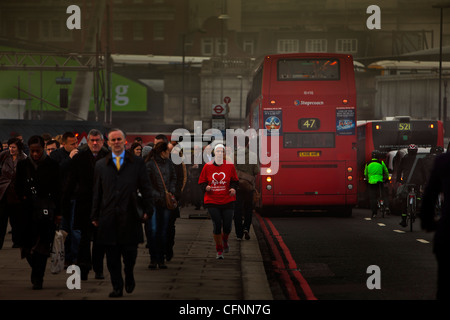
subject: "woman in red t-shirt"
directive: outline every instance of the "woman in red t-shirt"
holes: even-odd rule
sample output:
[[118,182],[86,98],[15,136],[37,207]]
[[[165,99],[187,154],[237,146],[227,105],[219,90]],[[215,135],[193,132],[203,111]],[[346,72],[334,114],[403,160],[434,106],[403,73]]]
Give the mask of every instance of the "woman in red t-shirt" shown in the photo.
[[234,164],[224,161],[225,157],[225,148],[223,144],[217,144],[214,149],[214,159],[204,166],[199,178],[199,183],[204,193],[204,206],[208,211],[211,217],[213,224],[213,235],[216,246],[217,254],[216,259],[223,259],[223,253],[229,252],[228,238],[232,228],[233,215],[234,209],[234,204],[236,200],[236,192],[239,182]]

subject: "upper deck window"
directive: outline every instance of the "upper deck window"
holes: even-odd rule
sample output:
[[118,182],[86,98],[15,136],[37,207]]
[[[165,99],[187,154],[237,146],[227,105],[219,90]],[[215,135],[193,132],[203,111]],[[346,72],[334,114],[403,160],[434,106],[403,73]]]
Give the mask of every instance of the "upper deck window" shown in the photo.
[[338,59],[283,59],[278,61],[278,81],[294,81],[301,80],[305,81],[318,80],[340,80],[340,67]]

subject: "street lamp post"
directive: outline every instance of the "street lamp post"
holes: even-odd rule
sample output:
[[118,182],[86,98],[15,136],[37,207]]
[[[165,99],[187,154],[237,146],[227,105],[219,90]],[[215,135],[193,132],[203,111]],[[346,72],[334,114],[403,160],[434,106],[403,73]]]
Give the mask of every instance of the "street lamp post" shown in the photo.
[[442,42],[443,30],[443,9],[446,8],[450,8],[450,4],[437,4],[432,6],[434,8],[439,8],[440,10],[440,33],[439,64],[439,95],[438,100],[439,98],[439,105],[438,103],[439,109],[439,120],[443,120],[445,125],[445,119],[442,119],[442,50],[443,46]]
[[186,33],[182,34],[182,123],[181,127],[184,128],[185,126],[185,43]]
[[197,29],[199,30],[194,30],[190,32],[184,33],[182,35],[182,123],[181,127],[184,128],[185,126],[185,59],[186,55],[185,46],[186,36],[197,32],[202,33],[206,33],[206,31],[202,29]]
[[242,104],[243,86],[243,77],[242,75],[238,75],[237,77],[240,81],[240,104],[239,121],[239,127],[243,128],[242,127]]
[[224,59],[225,51],[224,32],[224,26],[225,20],[231,19],[229,18],[231,17],[227,14],[222,14],[217,18],[222,21],[221,22],[221,42],[219,47],[220,49],[221,62],[220,71],[220,79],[221,83],[220,100],[222,102],[224,97],[223,92],[223,79]]

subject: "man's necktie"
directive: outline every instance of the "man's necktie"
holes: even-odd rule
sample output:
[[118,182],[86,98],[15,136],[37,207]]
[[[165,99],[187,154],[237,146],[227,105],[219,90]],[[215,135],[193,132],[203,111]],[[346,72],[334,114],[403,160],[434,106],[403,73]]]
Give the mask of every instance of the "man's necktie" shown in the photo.
[[118,171],[120,168],[120,161],[121,157],[115,157],[116,159],[116,165]]

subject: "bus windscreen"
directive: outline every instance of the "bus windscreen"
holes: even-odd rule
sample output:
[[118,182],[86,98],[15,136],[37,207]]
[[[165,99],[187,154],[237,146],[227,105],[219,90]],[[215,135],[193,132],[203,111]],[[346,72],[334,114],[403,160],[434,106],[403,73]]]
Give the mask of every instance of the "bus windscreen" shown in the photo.
[[278,62],[278,81],[294,81],[329,80],[340,80],[339,61],[335,59],[280,59]]

